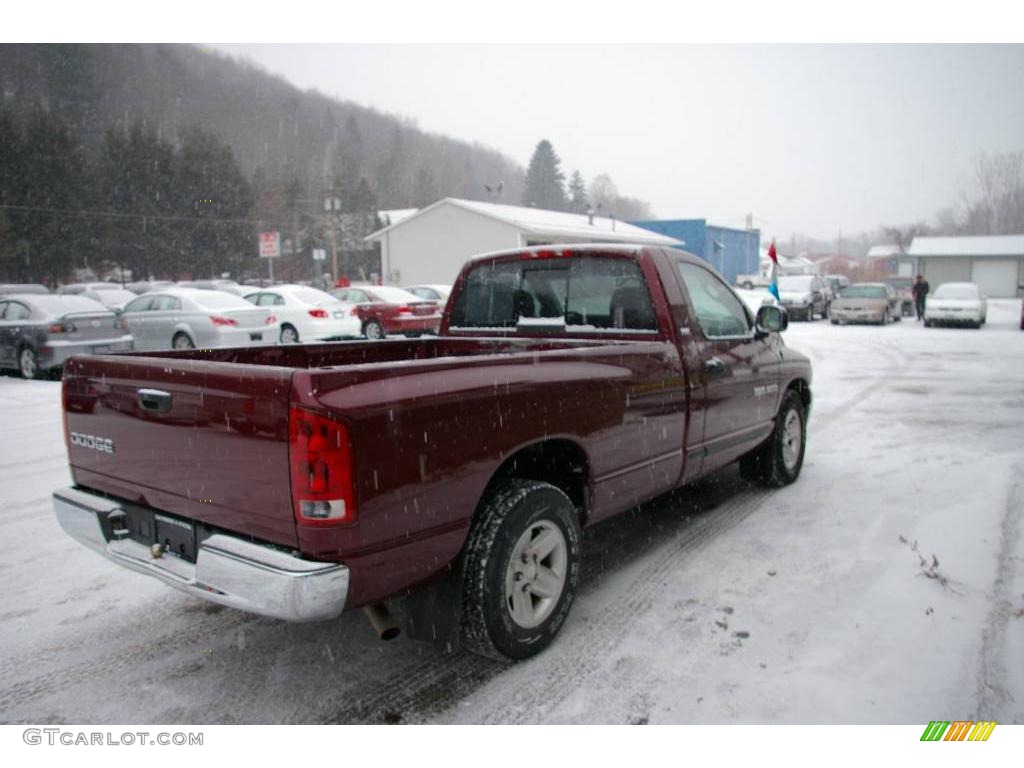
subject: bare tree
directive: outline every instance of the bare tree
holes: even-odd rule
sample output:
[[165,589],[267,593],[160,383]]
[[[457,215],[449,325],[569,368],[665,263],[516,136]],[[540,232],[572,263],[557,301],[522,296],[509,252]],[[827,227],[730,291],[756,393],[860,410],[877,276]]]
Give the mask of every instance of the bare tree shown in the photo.
[[1024,233],[1024,151],[991,155],[984,153],[976,157],[974,163],[974,187],[965,195],[963,228],[966,234],[983,235],[1013,234]]

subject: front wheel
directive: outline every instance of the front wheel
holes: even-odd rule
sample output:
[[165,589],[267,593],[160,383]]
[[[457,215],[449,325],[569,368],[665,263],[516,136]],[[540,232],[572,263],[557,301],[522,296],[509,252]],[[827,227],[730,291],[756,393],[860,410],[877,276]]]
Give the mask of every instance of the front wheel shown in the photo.
[[581,556],[581,533],[576,509],[564,492],[550,484],[533,480],[511,479],[499,486],[486,503],[470,531],[464,552],[463,615],[463,638],[468,648],[479,654],[503,660],[521,660],[538,653],[549,645],[560,629],[574,600]]
[[740,459],[740,472],[743,477],[770,487],[780,487],[794,482],[799,476],[804,458],[806,443],[806,409],[799,393],[793,390],[787,390],[775,420],[774,429],[766,442]]

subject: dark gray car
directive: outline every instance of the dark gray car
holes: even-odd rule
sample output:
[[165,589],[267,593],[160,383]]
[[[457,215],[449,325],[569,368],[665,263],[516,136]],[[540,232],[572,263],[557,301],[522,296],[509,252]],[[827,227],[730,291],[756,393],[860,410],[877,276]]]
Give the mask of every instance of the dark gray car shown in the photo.
[[17,370],[24,378],[38,378],[47,371],[59,368],[71,355],[87,353],[98,354],[132,350],[132,339],[124,322],[117,314],[91,299],[72,295],[11,294],[0,297],[0,367]]

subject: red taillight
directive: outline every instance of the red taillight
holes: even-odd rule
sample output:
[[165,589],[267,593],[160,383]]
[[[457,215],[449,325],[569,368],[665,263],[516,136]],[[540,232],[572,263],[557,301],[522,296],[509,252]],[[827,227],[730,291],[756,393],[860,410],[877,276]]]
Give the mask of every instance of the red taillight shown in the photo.
[[271,314],[272,315],[269,315],[265,322],[265,324],[275,324],[277,323],[277,319],[275,315]]
[[231,318],[220,316],[209,316],[215,326],[236,326],[238,325],[237,321]]
[[411,314],[412,310],[407,306],[403,305],[398,307],[398,314]]
[[328,312],[323,309],[311,309],[307,311],[312,317],[317,318],[323,319],[328,317]]
[[332,526],[352,523],[357,518],[353,484],[352,459],[347,430],[343,424],[315,413],[293,406],[289,414],[289,454],[293,508],[297,524],[308,526]]
[[53,323],[48,328],[48,332],[54,334],[58,334],[74,332],[76,329],[72,323]]
[[359,312],[358,311],[358,307],[353,307],[350,311],[349,315],[354,316],[358,316]]
[[115,330],[121,330],[128,331],[128,324],[126,319],[120,317],[115,319],[114,324]]

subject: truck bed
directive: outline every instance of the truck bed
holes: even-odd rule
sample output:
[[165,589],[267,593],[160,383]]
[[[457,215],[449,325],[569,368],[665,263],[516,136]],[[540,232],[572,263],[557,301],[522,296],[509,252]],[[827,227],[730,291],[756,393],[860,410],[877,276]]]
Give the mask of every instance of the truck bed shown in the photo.
[[[112,441],[112,454],[70,442],[70,465],[76,485],[196,523],[198,536],[224,531],[300,552],[306,558],[357,562],[350,604],[369,583],[379,593],[433,572],[426,566],[455,556],[464,539],[472,509],[501,458],[542,434],[580,438],[594,446],[594,473],[624,464],[623,455],[675,453],[655,471],[647,464],[600,487],[596,506],[621,486],[621,507],[653,485],[671,486],[680,472],[686,395],[673,345],[660,341],[640,341],[448,338],[180,351],[75,358],[66,366],[64,384],[67,430]],[[355,451],[359,525],[329,529],[297,526],[291,505],[288,450],[289,407],[296,406],[329,413],[347,423]],[[164,413],[146,407],[139,390],[168,393],[172,406]],[[667,388],[641,392],[634,385],[657,374],[662,369]],[[623,426],[636,438],[634,445],[621,442]]]

